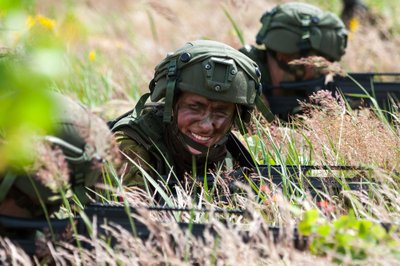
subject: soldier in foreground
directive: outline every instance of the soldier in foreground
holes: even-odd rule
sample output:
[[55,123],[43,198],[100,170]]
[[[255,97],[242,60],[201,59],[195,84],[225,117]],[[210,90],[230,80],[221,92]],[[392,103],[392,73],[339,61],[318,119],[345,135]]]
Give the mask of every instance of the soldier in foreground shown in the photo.
[[[52,118],[55,129],[54,134],[44,136],[40,135],[32,136],[33,148],[32,152],[33,162],[19,167],[6,169],[0,176],[0,215],[4,215],[23,218],[37,218],[52,214],[59,209],[63,201],[62,191],[66,200],[71,200],[74,193],[83,205],[89,201],[85,189],[94,185],[101,176],[103,164],[108,160],[117,163],[118,149],[114,140],[105,122],[91,113],[83,106],[69,98],[60,94],[51,94],[52,100],[56,101],[59,108]],[[7,141],[5,136],[1,142]],[[6,233],[0,230],[1,234]]]
[[296,110],[283,110],[287,96],[293,96],[292,101],[297,102],[297,97],[306,98],[306,94],[302,87],[315,87],[315,91],[325,85],[325,76],[312,66],[288,64],[293,60],[313,56],[320,56],[332,62],[339,61],[344,54],[347,43],[347,32],[343,23],[335,14],[323,11],[317,7],[307,4],[294,2],[279,5],[264,14],[260,19],[262,26],[256,37],[257,46],[247,45],[239,50],[255,61],[259,65],[262,75],[263,95],[273,114],[280,114],[282,119],[287,119],[288,115]]
[[[144,187],[148,181],[143,175],[143,171],[151,173],[154,178],[160,175],[177,177],[181,182],[185,173],[202,175],[206,172],[223,168],[233,164],[237,155],[230,152],[228,143],[232,136],[230,132],[235,123],[239,126],[249,120],[253,108],[260,89],[260,75],[257,65],[250,59],[238,51],[227,45],[213,41],[200,40],[191,42],[169,55],[156,66],[154,77],[150,83],[150,93],[146,94],[139,100],[134,113],[130,113],[115,120],[112,127],[121,150],[125,154],[126,168],[124,179],[124,183],[130,186],[137,186]],[[148,96],[154,102],[142,108]]]

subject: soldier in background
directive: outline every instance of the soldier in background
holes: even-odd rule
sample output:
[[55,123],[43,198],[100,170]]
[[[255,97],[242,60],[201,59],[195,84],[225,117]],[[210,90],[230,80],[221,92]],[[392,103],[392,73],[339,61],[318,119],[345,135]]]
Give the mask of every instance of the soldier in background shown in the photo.
[[257,46],[247,45],[239,50],[255,61],[259,65],[262,75],[263,95],[272,112],[286,120],[289,114],[297,111],[285,107],[296,105],[298,100],[306,99],[310,92],[304,89],[312,87],[314,91],[322,88],[325,84],[325,76],[311,65],[292,65],[288,63],[294,60],[314,56],[320,56],[332,62],[339,61],[344,54],[347,44],[347,31],[343,22],[334,13],[323,11],[315,6],[303,3],[293,2],[279,5],[264,14],[260,19],[262,26],[256,37]]
[[[200,40],[187,43],[181,48],[170,54],[156,66],[154,77],[150,84],[150,92],[142,96],[134,111],[120,117],[113,121],[112,128],[122,151],[125,155],[126,171],[123,182],[127,185],[132,186],[147,187],[149,182],[144,176],[143,171],[150,173],[153,178],[158,179],[162,175],[184,182],[186,172],[196,177],[196,173],[202,175],[206,172],[231,167],[237,160],[238,153],[231,150],[231,143],[234,137],[231,130],[235,123],[240,127],[250,119],[250,114],[259,95],[260,83],[260,74],[257,66],[254,61],[228,45],[213,41]],[[143,104],[149,96],[152,102],[143,108]]]
[[[57,93],[51,93],[52,99],[57,102],[59,108],[52,118],[54,123],[55,133],[47,136],[32,136],[33,147],[32,154],[34,163],[14,168],[9,167],[0,175],[0,214],[10,216],[24,218],[37,218],[52,214],[59,209],[63,201],[61,191],[65,196],[66,200],[70,200],[75,194],[82,204],[88,203],[86,187],[91,187],[97,182],[102,173],[102,167],[107,160],[114,163],[118,161],[118,149],[110,131],[105,122],[91,113],[83,106],[69,98]],[[3,143],[7,140],[6,136],[1,139]]]
[[357,16],[361,16],[359,15],[364,14],[369,10],[362,0],[343,0],[343,6],[341,16],[342,19],[346,25],[348,27],[351,20],[352,19]]

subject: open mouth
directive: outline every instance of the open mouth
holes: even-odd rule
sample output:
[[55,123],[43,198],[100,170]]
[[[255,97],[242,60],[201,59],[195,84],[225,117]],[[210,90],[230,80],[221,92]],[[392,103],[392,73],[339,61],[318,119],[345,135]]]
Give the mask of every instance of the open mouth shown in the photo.
[[209,141],[212,138],[210,137],[203,136],[193,133],[192,131],[191,133],[191,137],[192,135],[193,139],[201,143],[205,143]]

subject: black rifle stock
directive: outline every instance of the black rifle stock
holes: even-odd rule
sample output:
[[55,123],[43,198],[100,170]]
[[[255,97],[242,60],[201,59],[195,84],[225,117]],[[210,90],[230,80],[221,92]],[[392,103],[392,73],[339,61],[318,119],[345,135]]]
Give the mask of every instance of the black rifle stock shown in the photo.
[[[233,181],[237,181],[246,184],[253,184],[257,187],[263,185],[274,184],[284,189],[293,191],[297,187],[304,189],[314,197],[320,194],[319,192],[328,192],[338,194],[343,188],[353,190],[367,190],[373,182],[364,177],[354,174],[356,176],[348,176],[345,178],[334,177],[333,175],[325,176],[313,176],[316,170],[322,170],[326,172],[341,171],[351,173],[352,170],[357,173],[370,171],[366,168],[352,166],[308,165],[261,165],[256,162],[250,153],[240,140],[236,137],[234,133],[230,133],[228,137],[227,146],[228,151],[235,157],[241,167],[233,172],[229,173],[227,180],[230,180],[231,189],[234,193],[237,190]],[[209,175],[197,177],[197,182],[206,182],[209,187],[215,183],[215,175],[207,174]],[[172,180],[168,180],[169,184],[175,185],[180,181]]]
[[375,99],[380,108],[384,110],[390,111],[393,104],[392,99],[397,103],[400,99],[400,73],[396,73],[350,72],[345,77],[339,76],[335,76],[332,82],[325,84],[325,79],[317,79],[309,81],[302,81],[294,83],[282,83],[278,90],[282,91],[279,95],[273,94],[266,89],[266,97],[269,103],[272,113],[283,119],[287,119],[288,115],[295,113],[299,107],[299,101],[303,101],[307,100],[308,96],[317,91],[323,89],[329,90],[333,92],[337,91],[343,94],[353,108],[359,107],[362,101],[365,106],[371,106],[371,102],[366,93]]
[[[344,189],[348,190],[367,191],[374,183],[366,178],[355,174],[346,177],[322,176],[312,176],[312,170],[322,170],[326,172],[335,171],[349,172],[350,171],[358,172],[368,170],[350,166],[312,166],[302,165],[298,166],[288,165],[258,165],[253,168],[248,168],[244,167],[236,170],[224,176],[218,175],[208,174],[204,176],[198,176],[196,182],[201,185],[206,183],[208,188],[211,188],[219,183],[217,179],[221,177],[223,182],[228,185],[231,193],[243,193],[243,185],[255,188],[257,193],[264,186],[270,186],[274,185],[280,188],[287,194],[309,193],[315,200],[323,200],[326,195],[339,195]],[[164,181],[172,188],[182,182],[174,179],[168,180],[163,176]]]
[[[124,206],[92,204],[85,207],[84,212],[91,223],[95,223],[98,229],[97,236],[110,237],[112,246],[117,240],[111,236],[101,225],[107,224],[113,226],[119,226],[130,232],[136,237],[146,241],[150,236],[151,232],[146,225],[131,216],[133,214],[138,214],[137,209],[131,207],[129,213]],[[23,249],[27,254],[32,256],[36,254],[36,241],[33,234],[37,231],[50,231],[50,226],[55,235],[62,235],[71,225],[71,219],[50,219],[50,221],[43,219],[26,219],[0,215],[0,228],[7,228],[9,234],[2,237],[9,237],[12,241]],[[211,224],[177,222],[179,229],[191,233],[195,238],[203,237],[206,231],[217,237],[218,235]],[[79,235],[83,236],[90,237],[90,231],[82,217],[78,216],[73,218],[73,222]],[[211,211],[203,209],[198,210],[194,209],[171,208],[165,207],[147,207],[149,211],[189,212],[198,211],[202,212]],[[293,246],[298,249],[303,249],[307,241],[307,237],[300,237],[297,232],[297,229],[293,229]],[[279,239],[282,231],[279,227],[269,226],[268,229],[271,239],[276,243]],[[211,210],[214,212],[220,212],[236,214],[244,214],[243,210]],[[240,231],[244,241],[248,241],[249,237],[246,231]],[[91,248],[88,244],[84,244],[84,248]],[[72,240],[72,244],[77,243]],[[134,226],[132,228],[132,221]]]

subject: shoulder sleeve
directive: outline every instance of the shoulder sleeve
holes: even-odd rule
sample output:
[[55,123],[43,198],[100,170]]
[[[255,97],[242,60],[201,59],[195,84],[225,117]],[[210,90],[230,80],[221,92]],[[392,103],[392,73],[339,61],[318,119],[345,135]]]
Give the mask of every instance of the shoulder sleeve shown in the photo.
[[116,140],[122,153],[122,159],[123,163],[120,169],[120,173],[123,177],[123,184],[129,186],[138,186],[144,188],[145,184],[145,179],[142,174],[143,170],[151,175],[152,175],[152,171],[150,166],[153,163],[149,152],[139,143],[125,134],[123,131],[118,131],[114,133],[114,135]]

